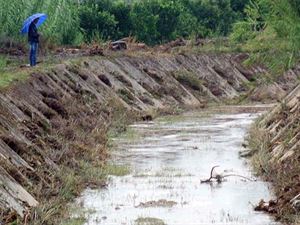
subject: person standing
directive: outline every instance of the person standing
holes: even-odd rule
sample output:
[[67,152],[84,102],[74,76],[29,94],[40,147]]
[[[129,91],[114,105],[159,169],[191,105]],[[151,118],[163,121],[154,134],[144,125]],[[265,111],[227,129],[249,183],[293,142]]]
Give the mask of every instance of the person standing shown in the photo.
[[39,40],[39,35],[36,24],[38,23],[39,19],[40,18],[37,18],[30,24],[28,32],[28,40],[30,47],[30,66],[32,67],[36,66],[37,62],[37,55]]

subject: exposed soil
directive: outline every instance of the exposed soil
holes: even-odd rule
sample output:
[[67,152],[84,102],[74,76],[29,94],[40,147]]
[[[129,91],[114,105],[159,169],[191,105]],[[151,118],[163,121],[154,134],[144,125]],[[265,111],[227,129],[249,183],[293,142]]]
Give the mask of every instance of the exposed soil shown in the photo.
[[300,141],[300,86],[299,86],[294,90],[285,98],[281,104],[276,107],[259,122],[253,129],[250,135],[250,146],[251,148],[250,155],[254,154],[253,161],[258,173],[262,175],[267,180],[273,183],[277,199],[269,202],[265,202],[262,200],[256,208],[257,210],[266,211],[275,215],[277,219],[287,222],[296,224],[300,221],[299,214],[300,210],[299,206],[300,180],[300,169],[299,165],[300,159],[299,147]]
[[[79,176],[82,166],[82,161],[101,166],[107,155],[107,130],[114,126],[115,130],[123,131],[127,120],[152,118],[158,111],[175,112],[180,108],[204,108],[208,102],[221,102],[227,99],[237,98],[242,94],[246,95],[251,92],[249,74],[254,75],[262,70],[258,68],[244,68],[238,60],[240,56],[234,54],[208,55],[194,54],[190,55],[180,54],[174,55],[145,52],[136,53],[128,52],[118,56],[85,58],[76,62],[67,62],[53,66],[42,72],[35,72],[31,74],[29,79],[23,82],[16,83],[0,93],[0,215],[8,215],[1,218],[4,223],[13,221],[18,214],[26,222],[33,218],[34,210],[42,201],[55,199],[66,183],[58,175],[62,168],[72,171]],[[102,55],[102,50],[99,46],[95,46],[90,49],[73,50],[67,49],[57,52],[58,55],[75,56],[81,56]],[[198,86],[193,86],[189,80],[176,78],[173,74],[185,74],[189,73],[192,80],[199,79]],[[83,182],[74,193],[76,194],[84,186]],[[293,74],[293,79],[297,79],[297,74]]]

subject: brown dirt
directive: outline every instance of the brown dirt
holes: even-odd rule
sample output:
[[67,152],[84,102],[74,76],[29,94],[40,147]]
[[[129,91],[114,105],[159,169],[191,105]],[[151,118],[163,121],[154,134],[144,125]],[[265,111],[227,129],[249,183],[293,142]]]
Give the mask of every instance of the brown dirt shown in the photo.
[[[281,104],[276,107],[261,120],[250,136],[250,145],[252,140],[259,140],[252,146],[256,146],[260,149],[251,149],[256,153],[253,157],[253,161],[259,174],[261,174],[265,179],[273,184],[277,199],[268,203],[261,201],[257,207],[257,210],[267,211],[275,215],[276,218],[285,222],[292,223],[297,223],[299,220],[299,209],[298,204],[300,189],[300,169],[299,165],[300,161],[300,154],[299,150],[300,136],[300,86],[299,86],[287,96]],[[261,140],[257,135],[265,137]]]
[[[69,171],[79,178],[82,171],[82,161],[100,168],[107,156],[107,131],[112,128],[118,131],[124,131],[126,122],[136,119],[150,120],[155,116],[155,112],[177,113],[178,109],[203,108],[203,101],[216,102],[234,98],[249,91],[247,83],[249,81],[236,67],[235,55],[226,54],[222,55],[177,55],[138,53],[134,56],[129,53],[107,58],[102,57],[86,58],[76,62],[67,62],[53,66],[45,71],[32,73],[28,80],[17,83],[0,93],[0,191],[6,193],[5,201],[0,200],[0,214],[5,215],[10,218],[18,214],[28,221],[35,212],[36,200],[41,203],[54,201],[66,186],[65,182],[59,174],[63,170]],[[172,74],[179,71],[187,71],[193,74],[193,79],[199,79],[199,89],[186,84],[186,80],[176,80]],[[100,47],[96,47],[91,49],[71,50],[64,49],[56,54],[71,56],[81,55],[85,52],[92,56]],[[86,180],[78,183],[71,195],[76,195],[88,183],[94,183]],[[6,179],[10,180],[12,185],[9,193],[1,185]],[[55,224],[55,221],[49,220],[43,224]],[[15,201],[7,201],[8,197]],[[18,195],[10,193],[23,193]],[[71,200],[69,196],[66,201]],[[8,209],[12,209],[10,214]]]

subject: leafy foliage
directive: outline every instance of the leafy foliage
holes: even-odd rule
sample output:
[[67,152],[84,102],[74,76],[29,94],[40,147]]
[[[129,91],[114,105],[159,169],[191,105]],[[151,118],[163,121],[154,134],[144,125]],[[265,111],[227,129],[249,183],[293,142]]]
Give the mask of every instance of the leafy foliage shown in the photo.
[[77,31],[79,31],[79,22],[78,11],[76,6],[73,0],[47,0],[43,1],[37,0],[16,0],[12,1],[0,0],[0,22],[1,20],[0,32],[1,38],[6,37],[11,38],[15,40],[21,40],[22,38],[20,35],[20,30],[25,19],[32,14],[38,12],[43,12],[48,15],[47,26],[42,26],[44,37],[52,42],[62,44],[74,44],[81,41],[81,33]]
[[[38,0],[16,0],[12,1],[0,0],[1,7],[0,12],[1,27],[0,28],[0,38],[8,38],[15,41],[26,40],[20,36],[19,31],[24,20],[33,13],[40,12],[45,12],[48,16],[47,23],[40,28],[45,39],[52,43],[61,44],[79,44],[83,41],[90,42],[94,40],[113,40],[132,35],[141,41],[151,44],[155,44],[168,41],[180,37],[187,37],[192,35],[199,37],[221,36],[229,34],[232,28],[232,24],[246,15],[243,12],[245,6],[249,0],[131,0],[47,0],[42,1]],[[297,5],[297,0],[290,0],[292,3]]]
[[254,61],[264,62],[273,72],[280,73],[294,65],[300,57],[299,53],[300,45],[300,11],[299,0],[252,0],[246,8],[246,20],[238,22],[234,25],[234,30],[231,36],[232,41],[239,43],[244,43],[247,51],[256,52]]
[[116,27],[117,22],[115,20],[114,16],[109,13],[110,12],[100,10],[100,6],[97,4],[92,4],[90,5],[84,5],[80,7],[80,25],[84,32],[86,41],[90,42],[91,41],[96,38],[107,39],[112,35],[114,34]]

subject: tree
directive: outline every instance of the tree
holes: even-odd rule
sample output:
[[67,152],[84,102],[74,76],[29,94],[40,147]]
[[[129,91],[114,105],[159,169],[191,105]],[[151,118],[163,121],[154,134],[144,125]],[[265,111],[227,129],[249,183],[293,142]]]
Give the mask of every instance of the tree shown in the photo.
[[107,11],[102,11],[99,5],[97,4],[91,4],[87,5],[82,5],[80,8],[79,14],[80,22],[80,27],[84,30],[85,40],[90,43],[93,39],[98,38],[107,40],[114,36],[116,32],[117,21],[115,19],[114,15],[111,14]]
[[133,33],[137,38],[138,40],[143,41],[149,44],[155,44],[157,39],[159,38],[159,34],[157,28],[157,24],[159,19],[159,15],[155,15],[152,11],[150,5],[150,1],[146,0],[146,1],[140,4],[135,3],[130,14],[130,16],[133,26]]
[[115,37],[119,39],[119,38],[126,37],[130,36],[132,32],[133,26],[132,27],[132,22],[130,17],[131,7],[130,5],[123,2],[118,2],[113,5],[111,10],[111,14],[114,15],[116,22],[117,20],[116,31],[116,35]]

